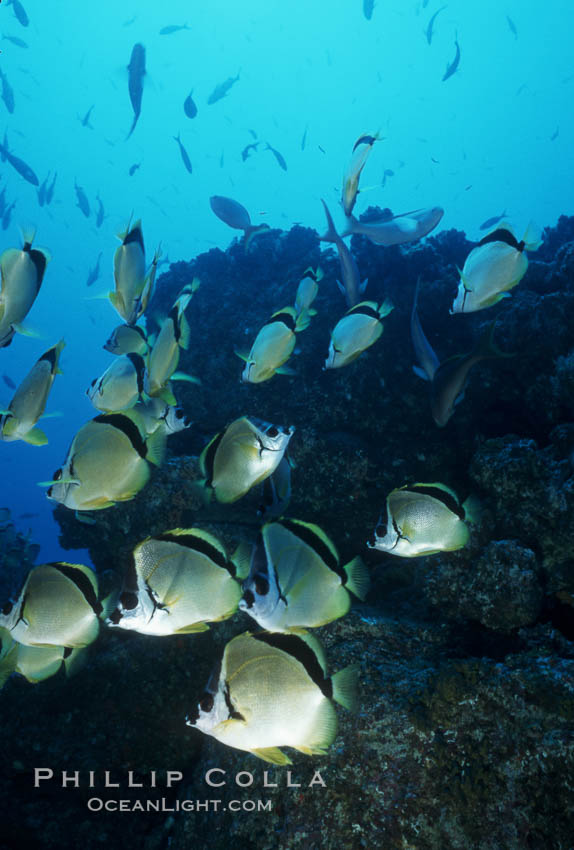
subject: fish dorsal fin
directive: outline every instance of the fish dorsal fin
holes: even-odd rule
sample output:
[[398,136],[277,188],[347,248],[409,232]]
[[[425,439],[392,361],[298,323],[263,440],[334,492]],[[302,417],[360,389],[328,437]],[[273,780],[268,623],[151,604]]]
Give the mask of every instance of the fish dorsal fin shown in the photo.
[[346,579],[346,575],[340,565],[338,552],[335,546],[322,529],[315,525],[298,520],[284,518],[278,521],[285,529],[289,531],[301,541],[307,545],[322,559],[327,567],[340,576],[344,582]]
[[67,563],[68,562],[51,562],[42,566],[51,567],[58,571],[72,582],[80,591],[90,606],[97,615],[101,612],[102,607],[97,597],[98,593],[98,584],[96,575],[91,569],[84,565]]
[[165,532],[153,539],[160,541],[171,542],[183,546],[206,556],[218,566],[228,571],[231,575],[235,575],[235,565],[227,559],[227,554],[223,546],[217,538],[211,534],[201,529],[196,528],[184,529],[178,528]]
[[279,633],[261,632],[253,634],[253,638],[281,651],[295,659],[303,666],[307,674],[327,697],[331,697],[332,693],[331,682],[327,677],[326,661],[324,651],[318,640],[308,632],[302,629],[298,629],[287,633]]
[[456,493],[450,488],[440,482],[424,483],[419,482],[412,485],[401,488],[411,492],[416,492],[420,494],[429,496],[440,501],[453,513],[457,515],[462,519],[464,518],[464,510],[460,504]]
[[133,448],[142,458],[146,458],[147,452],[145,442],[134,419],[126,412],[121,413],[101,414],[91,421],[99,423],[106,424],[118,429],[128,437]]
[[225,430],[215,435],[210,441],[200,455],[199,464],[202,475],[207,479],[207,483],[210,484],[212,479],[214,460],[217,450],[226,432]]

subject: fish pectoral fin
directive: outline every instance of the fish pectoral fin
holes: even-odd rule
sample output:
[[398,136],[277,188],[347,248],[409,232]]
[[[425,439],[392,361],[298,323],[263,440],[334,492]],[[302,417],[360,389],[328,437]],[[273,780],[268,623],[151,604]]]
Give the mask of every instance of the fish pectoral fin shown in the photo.
[[44,432],[39,428],[35,427],[22,436],[22,440],[31,445],[40,446],[46,445],[48,443],[48,439]]
[[195,623],[175,630],[173,634],[188,634],[204,632],[209,630],[208,624],[203,622]]
[[67,678],[74,675],[84,666],[87,658],[87,654],[84,647],[77,647],[72,650],[69,656],[64,658],[64,665]]
[[248,364],[252,364],[256,361],[250,359],[249,354],[248,352],[235,349],[234,352],[238,358],[239,357],[242,360]]
[[170,389],[168,385],[155,394],[165,402],[171,406],[177,406],[177,400],[171,389]]
[[249,751],[257,757],[267,762],[277,765],[290,765],[292,762],[287,755],[282,752],[278,747],[271,747],[269,748],[254,749]]
[[177,381],[184,381],[200,385],[202,381],[196,377],[180,371],[177,371],[171,375],[170,380]]
[[31,338],[41,339],[42,338],[40,334],[32,329],[25,326],[20,323],[12,323],[11,328],[21,335]]
[[346,290],[343,284],[338,280],[336,280],[336,282],[340,292],[345,296],[346,296]]
[[[96,521],[94,517],[92,517],[90,513],[76,510],[74,514],[77,521],[87,525],[95,525]],[[112,505],[115,503],[111,503]]]
[[296,371],[290,367],[284,365],[282,366],[281,366],[275,370],[276,374],[284,375],[288,375],[292,376],[296,375]]
[[416,365],[413,365],[412,368],[414,373],[419,377],[424,380],[428,382],[430,379],[425,370],[420,367]]

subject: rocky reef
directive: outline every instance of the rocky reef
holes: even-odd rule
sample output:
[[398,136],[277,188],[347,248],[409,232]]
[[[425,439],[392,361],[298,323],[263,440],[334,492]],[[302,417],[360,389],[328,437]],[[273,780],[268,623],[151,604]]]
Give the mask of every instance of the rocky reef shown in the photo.
[[[314,231],[301,227],[259,234],[246,253],[241,242],[174,265],[161,277],[149,312],[151,326],[167,313],[182,287],[195,276],[202,282],[187,311],[193,339],[178,368],[201,378],[201,385],[177,384],[178,400],[193,419],[193,428],[170,438],[168,460],[134,501],[97,513],[95,525],[80,524],[70,510],[56,508],[63,546],[88,548],[97,571],[122,570],[132,546],[147,535],[195,524],[218,535],[229,549],[257,534],[259,494],[252,493],[233,505],[205,504],[198,487],[198,455],[209,438],[243,413],[297,429],[289,447],[294,464],[290,516],[317,523],[332,537],[345,561],[360,553],[370,568],[373,585],[366,603],[318,632],[333,671],[353,662],[361,667],[360,712],[354,716],[339,710],[339,735],[325,758],[293,755],[292,780],[301,787],[287,787],[286,772],[209,739],[184,724],[228,638],[253,625],[241,614],[201,635],[157,639],[104,630],[76,679],[57,678],[36,686],[12,677],[2,691],[4,774],[0,791],[3,821],[0,850],[24,834],[39,847],[59,847],[71,828],[87,848],[119,844],[126,828],[141,847],[179,850],[190,846],[250,850],[281,847],[461,849],[569,848],[574,834],[574,741],[574,324],[574,218],[562,217],[546,238],[512,297],[481,313],[449,316],[460,267],[473,244],[454,229],[408,247],[383,249],[356,235],[351,244],[370,300],[394,302],[381,339],[351,366],[323,372],[331,329],[347,309],[335,283],[339,270],[335,251],[321,246]],[[414,482],[442,482],[480,505],[469,544],[461,551],[403,560],[365,548],[391,489]],[[513,357],[483,361],[472,370],[465,397],[444,429],[431,418],[428,388],[414,373],[409,324],[415,284],[420,277],[420,322],[441,360],[469,351],[494,317],[496,345]],[[240,383],[242,364],[233,351],[247,348],[271,313],[294,302],[297,284],[307,266],[324,269],[311,325],[299,334],[293,376],[277,376],[260,386]],[[172,790],[33,790],[32,768],[43,765],[59,770],[132,771],[140,778],[165,768],[182,771],[182,781]],[[163,796],[170,801],[222,800],[219,810],[154,814],[90,814],[85,803],[92,796],[125,798]],[[232,811],[231,801],[271,801],[270,811]],[[207,787],[204,773],[214,766],[226,771],[227,786]],[[239,788],[232,780],[239,770],[253,773],[253,786]],[[307,786],[317,769],[326,785]],[[277,788],[264,785],[265,769]]]

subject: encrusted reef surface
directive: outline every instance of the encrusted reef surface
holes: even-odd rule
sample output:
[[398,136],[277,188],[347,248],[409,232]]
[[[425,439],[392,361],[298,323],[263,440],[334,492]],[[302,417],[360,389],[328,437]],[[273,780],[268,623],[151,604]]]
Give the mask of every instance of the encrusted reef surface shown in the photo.
[[[40,846],[61,848],[64,830],[74,829],[85,847],[120,846],[122,830],[141,848],[279,848],[437,848],[441,850],[571,848],[574,831],[574,330],[574,218],[562,217],[530,260],[528,272],[511,297],[484,312],[448,316],[458,282],[457,271],[473,246],[460,231],[448,231],[409,247],[383,249],[355,236],[351,244],[370,300],[394,302],[381,339],[351,366],[323,372],[331,328],[347,309],[335,283],[340,268],[334,251],[321,248],[315,232],[301,227],[258,235],[246,254],[240,243],[174,265],[161,277],[150,313],[157,319],[166,314],[183,285],[196,276],[202,281],[187,311],[193,339],[178,368],[201,378],[201,385],[177,384],[177,398],[194,420],[193,428],[170,438],[168,460],[133,501],[95,515],[96,525],[80,524],[67,509],[57,508],[64,547],[87,547],[98,572],[123,568],[133,545],[147,535],[195,524],[218,535],[229,549],[257,534],[259,495],[254,492],[232,505],[205,504],[198,489],[198,455],[208,439],[243,413],[297,429],[289,448],[295,464],[290,516],[319,524],[335,542],[344,561],[360,553],[371,569],[372,587],[367,602],[339,621],[318,630],[333,672],[354,661],[361,667],[359,715],[339,710],[339,735],[325,758],[292,755],[291,781],[301,787],[287,787],[287,772],[220,744],[184,724],[228,638],[253,625],[243,613],[201,635],[153,638],[103,629],[82,671],[73,679],[56,678],[36,687],[13,677],[0,694],[7,731],[1,744],[6,769],[0,798],[16,800],[2,816],[1,849],[22,831]],[[391,489],[418,481],[447,483],[463,500],[471,494],[481,507],[468,544],[462,551],[404,560],[365,548]],[[150,770],[181,770],[184,778],[174,789],[100,790],[96,796],[145,799],[164,796],[169,802],[222,800],[219,810],[152,814],[91,814],[85,805],[93,790],[36,792],[30,789],[32,767],[46,765],[58,770],[133,770],[145,782]],[[409,323],[416,278],[420,277],[420,322],[440,358],[468,352],[494,317],[496,345],[515,356],[482,362],[472,370],[465,397],[444,429],[431,418],[428,388],[414,373]],[[257,385],[240,383],[242,366],[233,349],[247,349],[272,312],[293,303],[299,279],[308,266],[324,268],[312,322],[298,337],[300,352],[289,361],[297,373]],[[210,788],[203,777],[213,767],[225,769],[226,786]],[[231,811],[232,799],[244,806],[270,800],[270,811]],[[238,788],[233,779],[239,770],[254,774],[252,786]],[[326,785],[307,786],[318,769]]]

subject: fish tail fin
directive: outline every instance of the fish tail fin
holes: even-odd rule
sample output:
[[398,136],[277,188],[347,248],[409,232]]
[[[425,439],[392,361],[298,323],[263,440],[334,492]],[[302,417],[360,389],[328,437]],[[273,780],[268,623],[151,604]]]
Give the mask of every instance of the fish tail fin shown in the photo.
[[316,315],[316,311],[311,311],[310,309],[304,308],[298,315],[296,321],[296,325],[295,329],[297,333],[298,332],[306,329],[309,325],[311,321],[311,316]]
[[327,221],[327,230],[324,235],[319,237],[320,241],[334,242],[338,241],[340,237],[336,230],[331,214],[328,208],[324,199],[321,199],[324,209]]
[[543,235],[542,230],[535,222],[530,221],[522,238],[526,251],[535,251],[540,247],[543,241]]
[[36,234],[36,228],[31,225],[27,225],[20,228],[21,237],[24,245],[32,245]]
[[245,229],[245,233],[244,250],[246,254],[250,244],[253,238],[264,231],[269,229],[269,225],[265,224],[258,225],[251,225]]
[[481,503],[477,496],[471,494],[465,501],[462,506],[465,513],[465,521],[466,521],[472,524],[479,524],[481,520],[483,511]]
[[489,324],[484,332],[481,336],[477,344],[475,351],[475,356],[481,358],[510,358],[515,356],[515,353],[507,353],[502,351],[496,344],[493,339],[496,325],[496,319],[489,323]]
[[370,578],[368,569],[359,555],[343,567],[347,577],[345,584],[346,588],[363,602],[370,588]]
[[334,674],[331,678],[333,693],[333,699],[349,711],[354,712],[358,711],[358,686],[359,668],[355,665],[351,665]]
[[149,462],[157,466],[161,466],[165,456],[166,444],[166,436],[163,429],[159,428],[150,436],[149,436],[146,442],[147,453],[146,458]]
[[392,312],[394,308],[393,303],[389,299],[385,299],[381,305],[378,310],[378,314],[380,318],[383,318]]

